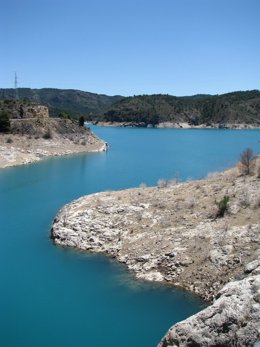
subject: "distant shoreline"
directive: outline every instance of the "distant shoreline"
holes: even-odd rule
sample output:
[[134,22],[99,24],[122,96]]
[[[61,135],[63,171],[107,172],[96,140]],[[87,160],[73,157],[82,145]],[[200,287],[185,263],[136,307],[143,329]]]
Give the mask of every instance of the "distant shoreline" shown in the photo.
[[154,125],[150,124],[146,124],[142,122],[105,122],[99,121],[95,122],[86,122],[86,124],[90,124],[98,126],[113,127],[122,127],[135,128],[139,127],[148,128],[158,128],[162,129],[162,128],[185,129],[222,129],[241,130],[260,129],[260,124],[247,124],[243,123],[231,124],[220,124],[222,123],[210,124],[190,125],[189,123],[183,122],[162,122]]

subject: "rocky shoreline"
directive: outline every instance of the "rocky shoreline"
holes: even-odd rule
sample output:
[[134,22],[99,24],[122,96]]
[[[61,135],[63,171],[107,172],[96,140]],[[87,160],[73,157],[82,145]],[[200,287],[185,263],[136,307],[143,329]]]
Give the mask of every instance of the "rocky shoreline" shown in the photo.
[[221,124],[219,123],[192,125],[186,122],[163,122],[153,125],[155,124],[147,124],[143,122],[107,122],[99,121],[97,122],[93,122],[91,123],[98,126],[125,127],[142,127],[153,128],[151,127],[158,128],[165,128],[188,129],[235,129],[239,130],[254,129],[260,129],[260,124],[255,124],[237,123],[233,124],[229,123],[225,123]]
[[[51,236],[56,245],[73,247],[89,251],[105,253],[124,263],[140,278],[148,280],[167,282],[173,285],[182,287],[199,295],[213,304],[209,307],[190,318],[173,326],[160,343],[159,347],[174,346],[251,346],[260,339],[260,216],[260,179],[255,175],[241,176],[236,168],[225,172],[212,175],[204,180],[182,183],[161,181],[159,187],[130,189],[122,191],[98,193],[81,198],[65,206],[58,214],[53,223]],[[228,210],[222,218],[217,218],[218,212],[217,202],[221,201],[225,195],[229,198]]]
[[107,150],[107,144],[92,133],[89,129],[81,128],[70,120],[56,119],[46,118],[48,119],[34,119],[12,120],[12,132],[6,134],[0,133],[0,168],[4,168],[36,162],[50,156],[60,156],[79,153],[92,152],[99,152]]

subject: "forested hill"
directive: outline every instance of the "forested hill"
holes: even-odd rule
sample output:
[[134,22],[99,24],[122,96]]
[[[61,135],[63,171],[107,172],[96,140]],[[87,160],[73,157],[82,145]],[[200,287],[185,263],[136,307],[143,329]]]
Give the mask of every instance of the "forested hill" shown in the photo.
[[[153,125],[164,122],[180,123],[184,122],[192,125],[237,124],[247,124],[260,125],[260,90],[234,92],[220,95],[198,95],[183,97],[179,97],[159,94],[153,95],[145,95],[129,97],[101,95],[77,90],[67,90],[46,88],[40,89],[18,88],[19,98],[28,100],[34,103],[45,104],[49,107],[50,116],[56,116],[63,112],[67,112],[73,119],[83,115],[88,120],[93,121],[137,123],[144,125],[152,124]],[[15,99],[15,94],[14,89],[0,89],[0,99]]]
[[186,122],[192,125],[197,125],[204,124],[208,125],[215,124],[228,124],[226,123],[237,124],[241,123],[250,124],[260,124],[260,91],[256,90],[236,92],[220,95],[198,95],[186,97],[178,97],[167,95],[144,95],[125,98],[112,105],[110,109],[103,114],[102,121],[109,122],[131,122],[149,124],[154,125],[163,122],[171,122],[175,123],[182,122]]
[[[122,96],[110,96],[92,93],[76,90],[68,90],[47,88],[41,89],[18,88],[18,95],[19,99],[24,99],[39,104],[46,104],[49,108],[50,116],[56,116],[62,112],[66,112],[73,118],[77,118],[80,116],[85,116],[86,118],[102,114],[106,110],[114,103],[122,99]],[[0,100],[7,99],[15,99],[15,89],[0,89]]]

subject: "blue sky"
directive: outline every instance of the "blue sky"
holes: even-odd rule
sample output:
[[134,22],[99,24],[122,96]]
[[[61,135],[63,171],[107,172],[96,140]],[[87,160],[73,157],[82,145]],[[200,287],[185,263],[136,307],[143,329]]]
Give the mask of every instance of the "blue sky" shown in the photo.
[[19,87],[41,88],[46,87],[82,90],[110,95],[118,94],[123,95],[166,93],[173,95],[191,95],[199,93],[218,94],[236,90],[259,89],[260,75],[260,0],[104,0],[0,0],[0,37],[1,41],[0,88],[12,88],[14,84],[14,75],[16,70],[18,77]]

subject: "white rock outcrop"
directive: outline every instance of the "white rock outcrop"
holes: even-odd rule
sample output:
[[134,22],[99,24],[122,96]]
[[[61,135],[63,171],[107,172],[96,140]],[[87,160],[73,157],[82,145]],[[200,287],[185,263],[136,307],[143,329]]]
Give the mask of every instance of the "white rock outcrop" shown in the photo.
[[253,346],[255,342],[260,339],[260,275],[252,275],[240,281],[233,281],[225,285],[219,292],[215,301],[212,305],[195,315],[181,322],[174,325],[160,343],[157,347],[164,347],[209,346],[235,346],[240,347]]
[[[222,173],[211,175],[208,179],[183,183],[170,182],[160,183],[160,187],[132,189],[123,191],[98,193],[81,198],[64,207],[54,220],[51,235],[57,245],[73,247],[94,252],[103,252],[126,264],[139,278],[156,281],[164,281],[187,289],[198,294],[213,304],[207,309],[174,326],[160,343],[159,347],[174,346],[251,346],[259,340],[259,329],[260,237],[260,179],[254,176],[239,176],[235,169]],[[229,197],[228,212],[221,218],[215,218],[218,214],[217,203],[225,196]]]

